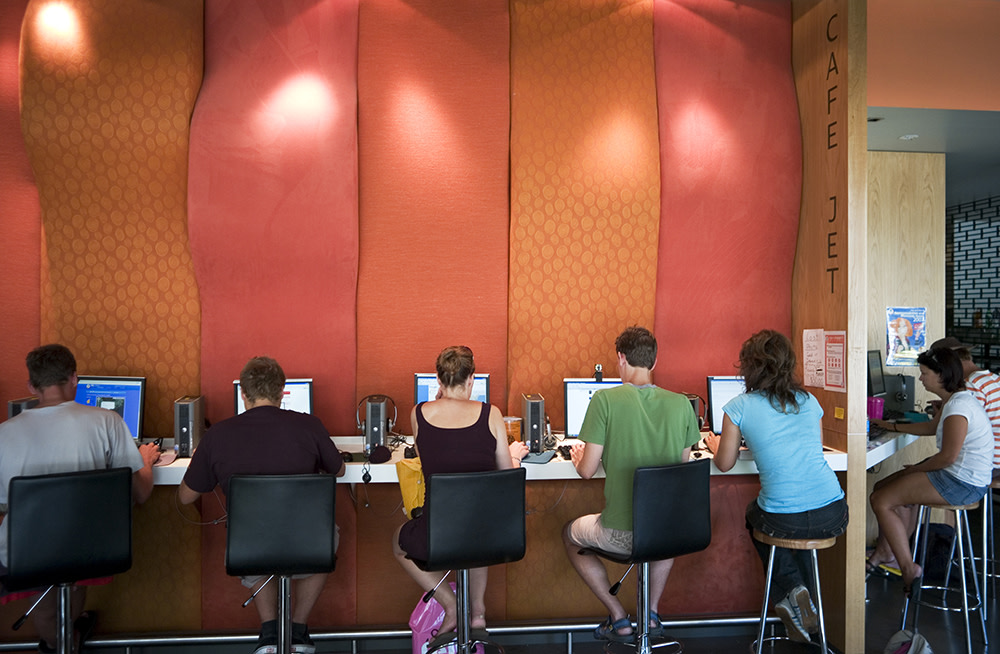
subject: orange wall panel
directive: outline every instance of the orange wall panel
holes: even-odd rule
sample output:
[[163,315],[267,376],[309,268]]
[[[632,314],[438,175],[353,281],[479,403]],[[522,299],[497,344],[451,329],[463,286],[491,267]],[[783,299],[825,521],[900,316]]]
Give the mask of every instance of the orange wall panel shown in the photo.
[[0,144],[0,205],[0,232],[3,236],[3,252],[0,256],[0,277],[3,281],[3,310],[0,314],[0,332],[3,336],[3,346],[0,350],[0,400],[7,400],[28,395],[24,357],[29,350],[40,344],[40,320],[41,216],[38,196],[23,139],[19,114],[19,67],[18,56],[22,19],[29,0],[10,0],[0,4]]
[[990,111],[1000,111],[1000,85],[997,70],[997,28],[1000,23],[1000,3],[991,0],[867,0],[867,106]]
[[206,77],[192,121],[190,188],[188,198],[192,250],[202,302],[201,385],[212,422],[234,415],[233,381],[251,356],[268,355],[277,359],[288,377],[314,377],[314,412],[335,435],[354,432],[355,304],[358,238],[356,96],[357,0],[291,0],[287,2],[222,0],[206,6]]
[[477,371],[491,373],[492,403],[503,407],[506,383],[509,78],[509,28],[506,2],[442,3],[437,0],[364,0],[361,5],[359,34],[360,258],[357,305],[358,327],[358,400],[371,392],[390,395],[399,409],[399,431],[412,433],[409,423],[414,372],[433,372],[436,358],[443,346],[465,344],[475,352]]
[[618,375],[613,340],[625,326],[636,324],[652,327],[655,295],[657,244],[660,217],[658,140],[653,49],[653,0],[628,3],[593,0],[578,2],[538,2],[514,0],[511,6],[511,180],[509,330],[510,413],[521,415],[520,393],[541,393],[546,399],[546,411],[556,429],[563,428],[562,377],[592,376],[595,363],[602,363],[610,376]]
[[45,242],[42,340],[63,342],[76,352],[80,373],[147,375],[145,437],[173,436],[173,399],[198,388],[199,306],[187,241],[186,212],[188,118],[201,80],[202,52],[202,0],[185,0],[164,5],[112,0],[98,4],[69,0],[58,4],[31,2],[26,12],[22,42],[21,117],[27,149],[38,188]]
[[655,37],[662,190],[656,316],[659,357],[656,382],[677,391],[706,394],[705,375],[735,374],[740,345],[752,333],[765,327],[791,333],[791,275],[798,224],[802,150],[796,97],[792,77],[790,3],[768,0],[734,3],[711,0],[657,0]]

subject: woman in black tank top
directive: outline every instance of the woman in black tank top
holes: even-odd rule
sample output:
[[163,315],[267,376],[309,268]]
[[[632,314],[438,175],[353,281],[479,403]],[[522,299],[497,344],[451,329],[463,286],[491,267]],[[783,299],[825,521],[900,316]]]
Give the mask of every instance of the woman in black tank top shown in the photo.
[[[508,447],[505,427],[500,410],[491,405],[470,400],[475,369],[471,350],[464,346],[451,346],[442,351],[436,364],[440,390],[436,399],[416,405],[411,414],[411,424],[414,429],[416,447],[427,484],[433,484],[433,475],[441,473],[476,472],[514,467],[512,456],[519,462],[527,450],[523,443],[515,442]],[[441,579],[441,573],[423,571],[413,562],[427,560],[427,524],[421,516],[403,524],[393,537],[394,553],[405,571],[427,592],[435,587]],[[485,630],[485,592],[487,569],[470,570],[470,587],[471,629]],[[445,615],[439,633],[443,636],[455,630],[457,625],[456,598],[447,585],[440,585],[434,596],[445,609]]]

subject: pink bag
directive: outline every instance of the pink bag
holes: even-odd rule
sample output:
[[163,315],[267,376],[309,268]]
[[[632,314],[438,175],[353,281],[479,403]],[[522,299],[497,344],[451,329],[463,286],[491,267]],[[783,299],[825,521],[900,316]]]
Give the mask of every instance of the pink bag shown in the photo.
[[[433,597],[426,603],[422,601],[422,594],[410,616],[409,625],[412,631],[412,654],[426,654],[430,640],[434,637],[435,633],[442,623],[444,615],[444,609]],[[456,654],[458,645],[452,644],[436,651],[442,654]],[[476,654],[482,654],[482,645],[477,645],[475,649]],[[450,585],[453,593],[456,586],[453,581]]]

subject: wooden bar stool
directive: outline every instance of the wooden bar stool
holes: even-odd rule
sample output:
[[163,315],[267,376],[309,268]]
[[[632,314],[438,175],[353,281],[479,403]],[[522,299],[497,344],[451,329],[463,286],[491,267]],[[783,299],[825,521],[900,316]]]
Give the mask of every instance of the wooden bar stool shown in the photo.
[[[941,610],[961,611],[964,617],[967,652],[972,654],[972,645],[969,612],[984,607],[983,597],[980,593],[972,550],[972,538],[967,514],[968,510],[976,508],[979,502],[966,505],[920,505],[914,541],[918,545],[915,549],[919,551],[919,565],[926,571],[927,545],[929,531],[930,509],[938,509],[951,512],[955,515],[956,533],[956,541],[958,546],[961,589],[955,589],[946,584],[942,586],[926,586],[921,583],[913,588],[910,595],[905,598],[902,616],[902,629],[906,626],[911,597],[916,601],[913,617],[913,631],[917,632],[919,609],[921,605]],[[968,545],[968,556],[972,571],[971,576],[975,593],[972,597],[978,603],[974,606],[970,606],[965,562],[966,558],[965,549]],[[941,603],[923,599],[922,595],[925,590],[940,591]],[[953,607],[947,602],[949,592],[960,592],[961,600],[961,607]],[[984,611],[979,609],[979,614],[984,646],[988,646],[988,638],[985,623]]]
[[817,550],[831,548],[837,542],[835,537],[823,539],[791,539],[768,536],[754,529],[753,539],[770,546],[770,551],[766,575],[763,604],[757,639],[754,643],[754,647],[757,654],[761,654],[764,641],[791,640],[787,637],[772,637],[765,639],[764,636],[776,547],[794,550],[811,550],[815,595],[814,600],[817,608],[820,643],[812,643],[819,646],[824,654],[828,654],[827,641],[825,633],[825,622],[819,572]]

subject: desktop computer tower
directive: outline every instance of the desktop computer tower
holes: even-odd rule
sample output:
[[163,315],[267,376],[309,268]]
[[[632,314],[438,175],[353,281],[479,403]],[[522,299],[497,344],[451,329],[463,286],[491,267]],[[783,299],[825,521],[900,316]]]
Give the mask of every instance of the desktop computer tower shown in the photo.
[[174,439],[177,456],[185,458],[192,456],[193,452],[197,447],[204,430],[204,396],[185,396],[174,401]]
[[364,400],[365,408],[365,420],[363,424],[364,432],[364,446],[366,455],[370,455],[376,447],[385,446],[385,438],[388,402],[385,396],[370,396]]
[[38,405],[39,401],[38,397],[32,396],[8,401],[7,419],[13,418],[13,417],[26,410]]
[[544,451],[545,412],[543,395],[535,394],[522,394],[522,438],[531,453],[538,453]]

